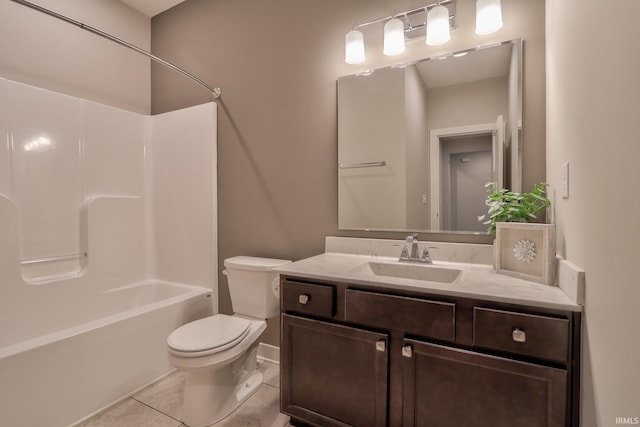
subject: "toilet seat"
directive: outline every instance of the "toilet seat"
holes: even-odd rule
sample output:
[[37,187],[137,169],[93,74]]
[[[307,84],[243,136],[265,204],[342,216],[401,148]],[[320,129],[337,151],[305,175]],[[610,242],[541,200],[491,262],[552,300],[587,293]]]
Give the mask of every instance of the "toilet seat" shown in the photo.
[[180,327],[170,334],[167,340],[170,353],[183,357],[195,357],[204,356],[220,352],[234,346],[244,339],[248,334],[251,328],[251,321],[247,319],[231,316],[221,314],[217,314],[188,323]]

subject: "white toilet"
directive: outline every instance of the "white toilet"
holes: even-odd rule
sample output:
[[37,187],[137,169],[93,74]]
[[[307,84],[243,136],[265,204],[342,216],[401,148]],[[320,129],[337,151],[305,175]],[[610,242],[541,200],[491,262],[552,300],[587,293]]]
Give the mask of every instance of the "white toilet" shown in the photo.
[[182,421],[190,427],[202,427],[216,423],[228,415],[250,396],[258,390],[262,383],[262,373],[256,370],[258,339],[266,327],[265,319],[279,315],[278,274],[271,269],[292,262],[286,260],[239,256],[224,260],[234,314],[233,316],[219,314],[191,322],[180,327],[170,334],[167,340],[170,364],[187,373],[182,411]]

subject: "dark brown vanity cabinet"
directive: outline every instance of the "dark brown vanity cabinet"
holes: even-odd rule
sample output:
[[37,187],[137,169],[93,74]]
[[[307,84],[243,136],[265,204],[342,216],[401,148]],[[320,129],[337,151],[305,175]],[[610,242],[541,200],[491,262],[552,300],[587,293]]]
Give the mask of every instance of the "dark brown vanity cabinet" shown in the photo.
[[283,378],[287,378],[281,385],[282,394],[287,397],[283,402],[283,410],[289,414],[317,425],[385,427],[387,419],[388,365],[387,348],[388,334],[380,333],[284,314],[282,318],[283,338],[288,344],[282,360]]
[[411,355],[403,359],[403,426],[429,427],[460,426],[495,427],[563,427],[567,425],[567,370],[549,367],[419,341],[405,340],[405,344]]
[[292,424],[317,426],[516,427],[578,427],[579,351],[580,314],[561,310],[542,309],[454,297],[447,297],[337,283],[319,282],[285,276],[281,280],[282,333],[281,338],[281,410],[292,417]]

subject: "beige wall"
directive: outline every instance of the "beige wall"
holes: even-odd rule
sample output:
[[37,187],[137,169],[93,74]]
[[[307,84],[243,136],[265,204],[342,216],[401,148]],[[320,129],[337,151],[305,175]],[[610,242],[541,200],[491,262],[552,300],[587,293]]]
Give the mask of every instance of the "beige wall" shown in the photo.
[[[297,260],[322,252],[326,235],[357,235],[337,230],[337,137],[336,80],[339,76],[477,45],[521,37],[525,39],[524,182],[528,187],[545,177],[544,56],[544,0],[502,0],[505,27],[500,32],[484,37],[474,35],[475,0],[457,0],[457,28],[452,34],[452,42],[440,47],[430,47],[418,39],[409,43],[406,52],[399,57],[387,58],[382,55],[382,26],[372,26],[365,31],[367,61],[357,67],[344,64],[344,37],[355,22],[364,22],[388,15],[394,10],[407,9],[429,3],[406,0],[321,0],[188,0],[176,7],[152,19],[152,48],[155,53],[182,66],[223,91],[218,113],[219,260],[238,254],[265,256]],[[211,100],[208,93],[185,79],[161,69],[154,64],[152,68],[152,113],[158,113]],[[230,312],[230,302],[225,278],[219,274],[221,312]],[[271,324],[265,341],[278,343],[278,327]],[[369,233],[371,237],[404,237],[402,233]]]
[[[640,335],[637,328],[640,324],[638,270],[640,230],[636,222],[640,208],[638,195],[640,146],[638,142],[638,116],[640,112],[640,59],[638,54],[640,3],[636,0],[616,1],[614,10],[606,11],[602,2],[578,0],[547,0],[547,177],[556,192],[554,199],[559,254],[586,270],[586,299],[583,336],[583,359],[582,426],[589,427],[616,425],[616,417],[640,417]],[[564,201],[558,193],[561,183],[561,163],[570,161],[570,198]]]
[[[150,71],[149,59],[135,52],[72,25],[10,1],[0,1],[0,76],[16,81],[140,113],[150,113]],[[150,50],[150,19],[120,2],[111,0],[33,0],[34,3],[111,34],[146,50]]]

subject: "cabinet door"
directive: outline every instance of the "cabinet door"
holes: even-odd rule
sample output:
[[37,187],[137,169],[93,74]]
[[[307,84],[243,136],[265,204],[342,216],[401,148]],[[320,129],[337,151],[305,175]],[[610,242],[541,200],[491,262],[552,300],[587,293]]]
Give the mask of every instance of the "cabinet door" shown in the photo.
[[282,314],[281,367],[281,411],[314,425],[325,426],[385,426],[387,417],[388,345],[388,335],[320,321]]
[[567,420],[567,371],[458,349],[411,340],[403,340],[403,426],[430,427],[470,426],[479,427],[565,427]]

